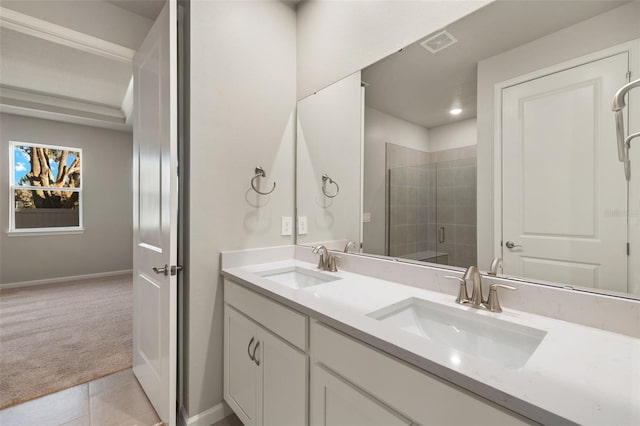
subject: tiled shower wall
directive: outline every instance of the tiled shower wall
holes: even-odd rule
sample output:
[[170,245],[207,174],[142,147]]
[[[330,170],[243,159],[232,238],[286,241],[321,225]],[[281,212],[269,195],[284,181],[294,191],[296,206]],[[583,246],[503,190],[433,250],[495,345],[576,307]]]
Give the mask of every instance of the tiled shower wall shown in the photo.
[[472,146],[430,153],[420,151],[387,143],[388,209],[388,241],[389,255],[465,267],[476,263],[477,256],[476,227],[476,147]]
[[435,186],[429,187],[430,183],[435,184],[435,169],[430,166],[430,153],[387,143],[386,148],[388,210],[387,215],[389,219],[388,223],[387,244],[390,256],[409,257],[419,251],[428,250],[435,252],[435,243],[433,231],[428,228],[429,208],[433,209],[432,215],[435,215],[435,198],[431,199],[432,193],[435,197]]
[[431,153],[432,164],[437,166],[436,181],[436,216],[434,225],[439,229],[444,228],[445,239],[443,244],[438,241],[437,248],[438,253],[445,252],[448,256],[448,265],[464,267],[477,264],[477,203],[476,146],[472,146]]

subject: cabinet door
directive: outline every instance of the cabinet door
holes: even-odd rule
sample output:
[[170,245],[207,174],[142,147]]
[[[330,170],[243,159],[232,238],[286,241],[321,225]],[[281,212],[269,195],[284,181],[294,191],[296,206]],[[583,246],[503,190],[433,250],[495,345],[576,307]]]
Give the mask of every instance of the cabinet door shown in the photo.
[[319,365],[314,365],[312,369],[311,388],[311,426],[381,426],[412,425],[411,421],[403,417],[364,393],[356,387],[331,373]]
[[224,364],[224,398],[238,416],[246,426],[251,426],[259,424],[256,420],[256,416],[259,396],[258,377],[259,365],[252,359],[254,350],[259,340],[258,327],[252,322],[229,306],[225,304]]
[[308,355],[297,350],[276,336],[261,328],[260,333],[260,345],[256,354],[256,359],[260,364],[261,400],[262,406],[258,416],[258,424],[265,426],[303,426],[308,424],[307,406],[308,382]]

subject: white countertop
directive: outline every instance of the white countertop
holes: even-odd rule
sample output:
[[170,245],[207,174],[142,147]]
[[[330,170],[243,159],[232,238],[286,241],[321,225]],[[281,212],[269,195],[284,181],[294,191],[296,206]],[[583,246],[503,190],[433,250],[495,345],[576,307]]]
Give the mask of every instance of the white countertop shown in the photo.
[[[640,425],[640,339],[602,330],[503,307],[503,313],[492,313],[454,304],[455,294],[445,294],[343,271],[322,273],[338,276],[339,280],[298,290],[286,287],[256,273],[295,265],[315,271],[315,265],[297,260],[283,261],[223,269],[223,275],[285,304],[422,369],[445,379],[536,421],[547,424],[622,425]],[[411,297],[415,297],[446,305],[454,309],[467,310],[473,315],[489,316],[546,331],[546,335],[524,366],[518,369],[505,368],[491,361],[471,356],[390,326],[365,315]]]

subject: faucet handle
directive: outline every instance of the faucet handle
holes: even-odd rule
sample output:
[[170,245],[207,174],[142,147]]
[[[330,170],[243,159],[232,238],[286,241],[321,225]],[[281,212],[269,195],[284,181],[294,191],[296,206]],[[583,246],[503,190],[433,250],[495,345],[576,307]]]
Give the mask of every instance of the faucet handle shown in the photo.
[[460,281],[459,282],[460,285],[458,295],[456,299],[456,303],[462,304],[468,301],[469,297],[467,291],[466,280],[462,278],[454,276],[444,276],[444,278]]
[[337,261],[339,258],[338,256],[331,254],[329,255],[328,264],[328,270],[331,272],[336,272],[338,271],[337,266]]
[[489,311],[499,313],[503,311],[499,303],[497,292],[497,288],[503,288],[509,290],[517,290],[517,288],[509,285],[501,284],[490,284],[490,290],[487,302],[487,308]]

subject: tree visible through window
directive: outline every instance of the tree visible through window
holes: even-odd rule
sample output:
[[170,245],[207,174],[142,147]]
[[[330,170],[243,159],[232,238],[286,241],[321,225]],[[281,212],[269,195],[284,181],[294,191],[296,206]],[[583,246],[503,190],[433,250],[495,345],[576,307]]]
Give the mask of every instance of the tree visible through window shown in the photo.
[[11,188],[13,193],[11,215],[11,230],[49,230],[53,227],[57,230],[80,229],[82,225],[81,204],[82,193],[81,180],[81,149],[16,142],[11,142],[11,157],[12,161]]

